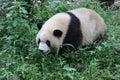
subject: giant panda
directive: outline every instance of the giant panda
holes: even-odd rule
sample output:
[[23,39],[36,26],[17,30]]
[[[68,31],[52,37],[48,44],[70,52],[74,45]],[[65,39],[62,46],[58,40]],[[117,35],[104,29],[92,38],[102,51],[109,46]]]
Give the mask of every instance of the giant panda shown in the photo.
[[[89,45],[87,44],[92,44],[95,39],[100,35],[104,36],[104,34],[106,27],[105,23],[102,17],[97,13],[93,10],[85,8],[78,8],[76,9],[70,10],[66,12],[64,12],[58,13],[53,16],[46,21],[43,25],[39,24],[37,24],[39,31],[37,34],[36,39],[36,43],[38,44],[39,48],[39,50],[43,52],[43,53],[47,53],[52,51],[52,52],[56,51],[57,48],[62,45],[67,44],[73,45],[74,49],[70,48],[70,50],[75,50],[80,46]],[[62,47],[61,50],[66,50],[66,47]]]

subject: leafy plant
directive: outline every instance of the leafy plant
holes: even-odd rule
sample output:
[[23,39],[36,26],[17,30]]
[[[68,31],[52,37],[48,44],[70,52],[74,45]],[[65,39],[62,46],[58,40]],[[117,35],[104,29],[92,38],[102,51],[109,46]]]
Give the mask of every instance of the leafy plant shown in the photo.
[[[37,5],[32,4],[32,0],[30,4],[29,5],[30,11],[28,11],[28,5],[27,0],[18,0],[16,1],[10,0],[8,5],[3,4],[2,6],[0,3],[1,8],[0,9],[0,58],[0,80],[13,80],[15,79],[26,80],[76,80],[119,80],[120,78],[120,58],[119,53],[115,54],[114,50],[114,46],[120,48],[120,28],[119,15],[120,11],[119,9],[114,11],[112,7],[107,8],[106,10],[100,7],[101,3],[97,2],[98,1],[92,2],[89,0],[67,0],[70,1],[75,1],[79,2],[75,5],[67,4],[69,3],[65,0],[60,1],[56,0],[53,0],[45,1],[42,3],[37,3]],[[69,51],[65,52],[62,54],[57,54],[57,55],[52,53],[48,54],[43,54],[38,50],[35,42],[35,38],[38,31],[36,25],[37,22],[41,22],[43,23],[49,18],[56,13],[61,12],[63,12],[72,9],[77,8],[79,7],[86,7],[94,10],[100,14],[104,19],[107,26],[106,35],[106,39],[97,43],[96,42],[92,45],[88,45],[85,47],[80,47],[77,51],[73,52]],[[7,12],[3,13],[3,8]],[[0,1],[1,4],[5,1]]]

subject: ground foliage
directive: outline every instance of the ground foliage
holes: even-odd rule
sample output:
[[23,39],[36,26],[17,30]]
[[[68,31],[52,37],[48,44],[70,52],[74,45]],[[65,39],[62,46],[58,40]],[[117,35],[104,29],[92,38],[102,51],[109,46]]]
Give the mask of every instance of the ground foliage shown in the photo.
[[[105,8],[101,6],[101,3],[97,2],[92,2],[89,0],[84,0],[82,1],[76,0],[77,2],[73,4],[67,1],[61,0],[62,1],[57,1],[55,0],[46,2],[46,1],[34,4],[31,0],[29,4],[27,0],[15,0],[17,1],[9,0],[1,0],[0,3],[0,57],[0,80],[119,80],[120,78],[120,54],[115,52],[114,49],[116,46],[119,50],[120,48],[120,18],[119,13],[120,15],[120,9],[116,10],[114,6],[108,7]],[[51,53],[49,54],[42,54],[37,48],[37,46],[35,42],[35,38],[38,31],[37,26],[36,28],[36,23],[40,22],[43,23],[49,18],[56,13],[66,11],[72,9],[77,8],[80,7],[84,7],[92,9],[99,13],[104,19],[107,26],[106,35],[105,41],[101,41],[90,46],[87,46],[83,48],[80,47],[76,52],[73,52],[69,51],[62,54]],[[94,49],[90,50],[91,47]]]

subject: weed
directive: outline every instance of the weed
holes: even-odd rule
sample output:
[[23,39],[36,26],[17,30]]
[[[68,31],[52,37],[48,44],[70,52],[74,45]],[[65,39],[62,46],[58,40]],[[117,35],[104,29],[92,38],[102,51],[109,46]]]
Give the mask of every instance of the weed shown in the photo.
[[[120,56],[119,54],[115,54],[114,49],[115,47],[120,48],[120,18],[119,13],[120,15],[120,9],[113,11],[110,6],[109,8],[105,10],[101,7],[99,2],[90,2],[90,0],[86,0],[89,2],[83,1],[78,1],[79,4],[75,5],[71,5],[64,1],[66,0],[58,1],[52,1],[41,3],[40,2],[37,6],[31,5],[31,10],[29,13],[26,8],[26,3],[22,0],[21,1],[17,0],[16,2],[11,1],[11,3],[5,7],[1,7],[0,10],[4,9],[6,10],[6,14],[1,14],[5,12],[0,11],[1,12],[0,17],[0,61],[0,80],[11,80],[14,78],[22,80],[75,80],[119,80],[120,78]],[[73,52],[69,51],[64,53],[65,54],[60,54],[56,55],[51,53],[49,54],[43,54],[38,50],[35,42],[35,38],[38,30],[35,23],[40,22],[44,23],[46,20],[56,13],[66,11],[74,8],[78,8],[79,7],[85,7],[90,8],[98,12],[104,19],[107,26],[106,34],[106,38],[107,37],[105,41],[101,41],[97,43],[94,43],[93,46],[87,46],[83,48],[80,47],[77,51]],[[90,48],[93,47],[91,51]]]

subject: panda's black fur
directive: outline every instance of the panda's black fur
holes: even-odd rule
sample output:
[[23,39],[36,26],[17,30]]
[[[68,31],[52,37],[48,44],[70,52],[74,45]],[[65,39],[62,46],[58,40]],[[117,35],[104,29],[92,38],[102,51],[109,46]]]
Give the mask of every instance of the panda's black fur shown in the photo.
[[76,50],[80,44],[81,44],[83,35],[82,36],[82,32],[80,27],[81,23],[80,25],[80,20],[73,14],[70,12],[66,12],[70,17],[71,18],[70,21],[69,26],[65,39],[63,40],[63,44],[72,44],[75,48]]

